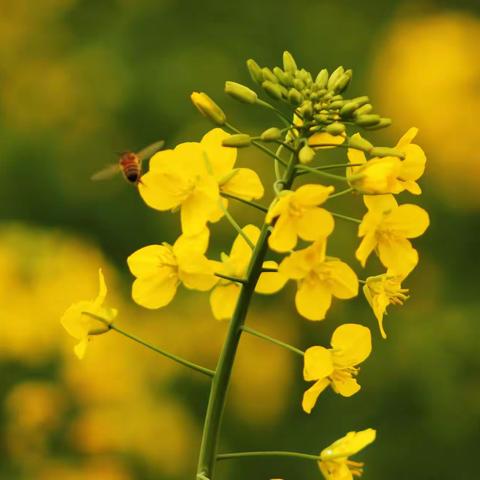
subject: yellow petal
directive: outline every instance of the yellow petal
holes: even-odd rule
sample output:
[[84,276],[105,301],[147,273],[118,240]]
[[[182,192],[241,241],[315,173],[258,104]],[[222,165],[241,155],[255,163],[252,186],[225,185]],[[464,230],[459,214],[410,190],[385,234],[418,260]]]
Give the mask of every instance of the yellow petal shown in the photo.
[[101,267],[98,272],[99,278],[99,291],[97,297],[94,302],[97,306],[101,306],[103,303],[106,297],[107,293],[107,288],[103,273]]
[[296,223],[290,216],[285,214],[280,216],[274,226],[269,239],[269,245],[271,249],[280,252],[286,252],[293,249],[297,242]]
[[[364,152],[356,149],[349,148],[347,151],[347,156],[350,164],[366,164],[367,160]],[[351,167],[347,167],[347,176],[349,176],[356,173],[361,166],[353,166]],[[358,135],[357,133],[353,136]]]
[[328,377],[333,371],[332,353],[326,348],[319,346],[314,346],[306,349],[304,356],[304,368],[303,373],[305,381],[316,381]]
[[176,172],[186,178],[193,179],[198,176],[204,176],[210,173],[209,170],[209,158],[205,155],[205,151],[201,144],[196,142],[185,142],[176,146],[174,151],[175,155],[174,165],[170,168],[174,168]]
[[338,327],[332,335],[331,344],[334,351],[333,356],[335,367],[343,367],[343,368],[355,366],[364,361],[371,354],[371,334],[369,329],[364,326],[356,324],[345,324]]
[[425,169],[426,161],[426,157],[424,151],[417,145],[409,145],[403,149],[406,157],[401,163],[400,175],[401,179],[406,180],[416,180],[420,178],[423,174]]
[[337,393],[345,397],[349,397],[352,396],[360,390],[361,388],[356,379],[350,376],[342,375],[338,377],[334,375],[331,380],[332,389]]
[[334,226],[334,220],[332,215],[326,210],[322,208],[312,208],[305,211],[301,217],[297,220],[297,232],[301,239],[308,241],[314,241],[328,236],[333,232]]
[[325,202],[330,194],[334,191],[334,186],[326,186],[315,184],[308,184],[300,187],[294,192],[294,201],[300,205],[307,207],[314,207],[319,205]]
[[347,299],[355,297],[358,293],[358,288],[359,282],[356,273],[352,270],[350,266],[345,263],[338,260],[331,260],[326,262],[326,266],[328,267],[329,275],[329,285],[331,293],[336,297],[342,299]]
[[176,266],[177,261],[170,246],[160,245],[151,245],[142,248],[130,255],[127,259],[127,263],[132,274],[138,278],[143,278],[150,277],[154,275],[162,276],[166,276],[170,274],[172,267]]
[[418,128],[414,127],[412,127],[401,137],[396,146],[396,148],[401,148],[406,146],[410,144],[416,136],[418,133]]
[[411,204],[404,204],[393,210],[385,219],[383,223],[384,227],[389,230],[395,232],[395,235],[399,235],[408,238],[415,238],[422,235],[425,232],[429,225],[429,217],[427,212],[419,206]]
[[209,240],[210,234],[209,229],[206,227],[196,235],[189,236],[185,235],[180,235],[175,242],[173,246],[173,251],[175,255],[181,257],[190,255],[190,252],[194,252],[204,254],[208,247]]
[[302,279],[307,276],[311,269],[311,265],[307,254],[309,253],[304,250],[293,252],[288,256],[284,258],[279,266],[279,272],[283,275],[290,279],[298,280]]
[[210,305],[215,319],[220,320],[227,320],[232,318],[236,305],[240,291],[240,286],[234,283],[230,283],[226,285],[217,285],[210,295]]
[[75,345],[74,350],[75,355],[80,359],[80,360],[84,358],[89,341],[89,340],[88,336],[82,339],[79,343]]
[[[279,272],[265,272],[260,275],[259,279],[255,288],[255,292],[263,294],[272,294],[278,292],[284,286],[288,279],[286,276]],[[278,268],[278,264],[274,261],[265,261],[263,264],[263,268]]]
[[412,246],[409,240],[397,237],[393,238],[386,237],[382,237],[377,247],[379,257],[383,265],[392,271],[399,275],[408,275],[418,263],[418,253]]
[[365,235],[357,249],[355,253],[356,258],[360,261],[361,264],[364,268],[368,258],[377,245],[377,241],[374,232]]
[[228,193],[247,200],[250,200],[262,198],[264,194],[264,188],[258,175],[255,171],[245,168],[238,168],[232,177],[220,187],[222,192]]
[[160,308],[169,304],[175,295],[178,284],[178,278],[174,275],[169,275],[171,276],[163,277],[153,276],[149,278],[143,278],[135,280],[132,286],[132,299],[138,304],[149,309],[155,309]]
[[148,206],[157,210],[164,211],[170,210],[179,206],[184,201],[188,194],[189,188],[189,184],[187,179],[176,173],[156,172],[151,171],[141,177],[141,181],[138,186],[140,195]]
[[[345,137],[341,135],[335,135],[335,136],[325,132],[320,132],[311,136],[308,140],[308,144],[312,146],[317,145],[329,144],[338,145],[344,143]],[[326,148],[324,149],[332,148],[336,148],[331,146],[321,147],[321,146],[317,148]],[[313,147],[316,148],[318,147]]]
[[333,444],[323,450],[320,455],[322,460],[337,459],[351,456],[357,453],[375,440],[376,436],[376,431],[370,428],[365,430],[357,432],[349,432],[343,437],[334,442]]
[[[246,268],[250,259],[252,254],[252,250],[242,235],[238,234],[232,245],[230,253],[230,259],[235,263],[241,264]],[[257,243],[260,233],[260,229],[254,225],[250,224],[243,227],[242,231],[251,241],[254,245]]]
[[300,281],[295,300],[297,310],[301,315],[309,320],[315,321],[324,319],[327,311],[331,304],[332,295],[325,284],[308,279]]
[[365,205],[366,205],[369,211],[378,212],[386,212],[392,210],[398,206],[394,196],[390,194],[383,195],[366,195],[363,197]]
[[302,403],[302,408],[306,413],[310,413],[314,406],[318,398],[318,397],[329,384],[329,382],[326,378],[318,381],[310,388],[304,392]]
[[237,148],[222,147],[222,141],[230,136],[228,133],[219,128],[214,128],[207,133],[202,139],[200,143],[207,155],[215,177],[217,181],[233,169],[236,160],[237,154]]
[[283,214],[288,212],[290,201],[294,193],[290,191],[283,191],[281,195],[270,208],[266,216],[266,223],[272,223],[273,219]]
[[214,276],[214,272],[215,264],[202,255],[197,253],[192,252],[187,256],[179,259],[179,269],[178,274],[180,280],[186,288],[203,291],[208,291],[217,283],[218,278]]
[[150,160],[149,165],[149,172],[159,172],[172,171],[175,167],[177,156],[174,150],[170,149],[164,149],[166,150],[161,150],[153,155]]

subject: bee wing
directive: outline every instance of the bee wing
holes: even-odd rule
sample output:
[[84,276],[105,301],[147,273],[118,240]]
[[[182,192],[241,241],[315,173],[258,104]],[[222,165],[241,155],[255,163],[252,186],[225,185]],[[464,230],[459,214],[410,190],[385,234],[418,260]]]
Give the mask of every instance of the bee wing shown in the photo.
[[165,144],[166,143],[162,140],[159,141],[151,144],[139,151],[137,154],[138,157],[140,162],[150,157],[158,151],[162,149]]
[[121,169],[118,163],[114,163],[116,164],[111,164],[102,169],[91,176],[91,180],[94,181],[105,180],[109,179],[113,177],[117,174],[121,172]]

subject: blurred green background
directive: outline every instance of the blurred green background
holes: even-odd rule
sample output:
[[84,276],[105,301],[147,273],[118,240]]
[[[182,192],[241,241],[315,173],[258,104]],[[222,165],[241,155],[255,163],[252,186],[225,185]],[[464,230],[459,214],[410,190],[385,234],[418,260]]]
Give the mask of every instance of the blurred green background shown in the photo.
[[[480,385],[478,272],[480,160],[478,151],[480,98],[480,7],[475,0],[405,2],[400,0],[338,1],[185,2],[162,0],[0,0],[0,478],[7,480],[140,480],[193,478],[208,392],[207,382],[111,334],[96,340],[82,363],[72,356],[72,342],[59,324],[59,317],[71,302],[95,297],[98,266],[103,266],[110,289],[109,303],[121,309],[119,322],[154,342],[213,368],[227,326],[212,319],[206,295],[181,293],[169,308],[152,313],[135,306],[129,298],[131,279],[124,259],[141,246],[172,240],[178,235],[178,218],[148,209],[133,189],[119,178],[100,184],[91,183],[89,175],[115,160],[115,151],[139,148],[162,137],[170,147],[183,140],[197,140],[211,127],[193,108],[188,97],[193,90],[206,91],[221,104],[233,122],[251,133],[275,124],[273,117],[233,102],[222,94],[225,79],[249,83],[244,61],[252,56],[262,65],[278,65],[284,48],[293,52],[299,64],[313,72],[342,65],[355,69],[351,95],[370,94],[379,113],[394,118],[392,129],[369,137],[380,144],[393,144],[410,125],[420,127],[419,141],[428,155],[428,169],[421,183],[425,195],[414,199],[431,213],[431,228],[416,244],[422,260],[407,282],[412,297],[402,309],[392,308],[385,322],[389,338],[383,342],[366,301],[336,302],[326,322],[311,324],[294,313],[292,285],[274,298],[256,300],[249,323],[302,347],[327,343],[336,325],[348,321],[371,326],[375,347],[360,376],[363,391],[348,400],[326,391],[309,417],[299,409],[305,386],[296,357],[251,337],[243,341],[229,398],[221,445],[222,450],[288,449],[315,453],[350,430],[377,428],[377,442],[357,458],[367,461],[365,479],[473,479],[478,477],[477,453],[480,442]],[[316,465],[291,459],[222,462],[219,479],[320,479]],[[349,225],[339,225],[333,251],[354,266],[355,230]],[[223,223],[215,228],[215,250],[227,249],[233,235]],[[241,152],[245,163],[265,173],[270,161],[255,152]],[[261,220],[239,208],[235,211],[242,223]],[[361,206],[351,212],[361,216]]]

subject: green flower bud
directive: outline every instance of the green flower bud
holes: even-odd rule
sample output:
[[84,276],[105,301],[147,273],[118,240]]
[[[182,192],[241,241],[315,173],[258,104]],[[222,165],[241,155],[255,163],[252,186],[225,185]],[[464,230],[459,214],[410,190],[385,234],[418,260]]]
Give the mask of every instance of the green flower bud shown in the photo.
[[196,108],[200,111],[200,113],[211,121],[216,125],[221,126],[225,124],[226,120],[226,116],[222,109],[206,94],[202,92],[193,92],[190,97],[192,102]]
[[284,51],[283,56],[283,63],[284,71],[293,74],[297,71],[297,66],[295,61],[292,55],[288,51]]
[[305,82],[305,84],[310,85],[314,82],[313,81],[311,74],[307,70],[303,69],[302,68],[299,72],[298,70],[298,78]]
[[367,103],[356,110],[354,113],[355,116],[363,115],[368,114],[373,110],[373,106],[371,104]]
[[328,122],[329,120],[328,114],[322,113],[314,115],[314,118],[317,122],[324,123]]
[[324,89],[327,85],[329,74],[327,69],[322,69],[318,74],[315,81],[316,85],[321,89]]
[[246,63],[247,67],[248,70],[252,79],[255,83],[260,84],[264,81],[262,70],[260,66],[252,59],[248,59]]
[[342,75],[338,79],[333,86],[333,90],[338,93],[340,93],[344,91],[348,86],[351,80],[352,76],[352,71],[353,70],[349,69]]
[[348,101],[348,102],[344,104],[342,108],[340,110],[340,116],[344,118],[347,118],[351,116],[360,106],[356,101]]
[[267,80],[273,83],[279,83],[279,80],[274,74],[268,67],[263,67],[262,70],[264,80]]
[[362,106],[370,101],[370,100],[368,96],[361,96],[359,97],[354,98],[350,101],[355,102],[359,105],[359,107]]
[[247,147],[251,145],[251,138],[249,135],[245,134],[234,134],[224,139],[222,143],[223,146],[227,147],[242,148]]
[[342,107],[345,103],[345,101],[343,100],[337,100],[332,102],[331,102],[329,106],[330,109],[338,109]]
[[341,76],[345,73],[344,68],[343,66],[339,66],[330,76],[327,83],[327,89],[332,90],[334,86]]
[[301,91],[305,88],[305,84],[302,79],[296,78],[293,81],[293,85],[297,90]]
[[366,152],[370,152],[374,147],[369,141],[359,136],[353,136],[355,137],[350,137],[348,140],[348,146],[352,148]]
[[326,95],[328,91],[326,90],[328,89],[322,88],[318,90],[318,95],[322,97]]
[[310,163],[313,159],[315,156],[315,152],[312,148],[307,145],[304,145],[300,150],[298,156],[300,163],[305,164]]
[[370,127],[365,127],[369,130],[376,130],[390,126],[392,124],[392,120],[389,118],[381,118],[379,122],[375,125]]
[[255,104],[257,100],[258,96],[254,91],[247,87],[241,84],[230,81],[225,82],[225,92],[232,97],[239,101],[243,103],[251,104]]
[[368,114],[364,115],[361,115],[355,118],[355,123],[360,126],[373,126],[378,124],[381,118],[379,115],[375,114]]
[[287,95],[287,91],[283,92],[282,87],[283,89],[285,88],[280,85],[272,82],[268,80],[267,80],[262,83],[262,87],[269,96],[276,100],[280,100],[283,98],[283,94]]
[[325,132],[329,133],[333,135],[339,135],[344,133],[346,129],[345,125],[339,122],[335,122],[325,127]]
[[371,156],[382,157],[386,157],[390,156],[397,157],[402,159],[406,156],[399,150],[395,148],[385,147],[375,147],[369,152]]
[[280,129],[275,127],[271,127],[263,132],[260,136],[261,140],[269,142],[270,141],[274,141],[278,140],[282,137],[282,133]]
[[311,101],[307,100],[308,101],[304,101],[302,105],[298,108],[299,112],[306,118],[312,118],[313,114],[313,106]]
[[293,84],[293,79],[291,75],[283,71],[280,67],[276,66],[273,70],[274,75],[275,75],[282,85],[286,86],[287,87],[291,87]]
[[291,104],[295,106],[299,105],[303,102],[304,98],[302,94],[296,89],[295,88],[291,88],[288,92],[288,99]]

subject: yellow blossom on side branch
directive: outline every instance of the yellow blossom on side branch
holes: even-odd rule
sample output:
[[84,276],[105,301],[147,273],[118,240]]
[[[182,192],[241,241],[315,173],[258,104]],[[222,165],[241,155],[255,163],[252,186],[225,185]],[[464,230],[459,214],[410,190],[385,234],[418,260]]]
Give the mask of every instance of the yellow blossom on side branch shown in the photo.
[[[221,274],[240,279],[245,277],[252,253],[252,249],[247,243],[243,236],[239,234],[234,241],[229,255],[222,253],[222,261],[218,263],[216,272]],[[210,294],[210,303],[214,317],[218,320],[230,319],[233,314],[241,288],[239,283],[226,279],[220,279]],[[260,276],[255,289],[256,293],[271,294],[275,293],[282,288],[287,280],[284,276],[276,272],[264,272]],[[250,239],[253,244],[257,243],[260,232],[259,228],[253,225],[246,225],[242,230],[244,234]],[[265,261],[262,267],[274,269],[278,267],[277,263],[273,261]]]
[[304,380],[317,382],[311,388],[304,393],[302,404],[304,411],[310,413],[319,396],[329,384],[336,393],[348,398],[361,389],[355,378],[359,370],[356,366],[365,360],[371,353],[371,336],[369,328],[355,324],[344,324],[336,329],[332,336],[331,342],[332,348],[328,349],[320,346],[316,346],[306,349],[304,357]]
[[326,480],[353,480],[353,477],[360,477],[363,472],[363,463],[349,460],[349,457],[357,453],[375,440],[376,436],[376,431],[370,428],[365,430],[357,432],[350,432],[323,450],[320,454],[321,460],[318,462],[321,472]]
[[295,301],[297,310],[301,315],[310,320],[323,320],[331,304],[332,297],[347,299],[355,297],[358,293],[358,279],[354,271],[345,263],[335,258],[326,256],[326,240],[321,240],[304,249],[295,251],[283,260],[279,267],[279,272],[289,278],[297,281],[298,285]]
[[307,241],[314,241],[326,237],[331,234],[334,228],[333,216],[326,210],[318,206],[325,202],[330,194],[334,191],[334,187],[310,184],[299,187],[296,191],[284,191],[277,201],[270,209],[266,217],[267,224],[276,219],[269,241],[269,246],[274,250],[280,252],[287,252],[296,246],[298,237]]
[[368,209],[361,222],[358,233],[359,237],[364,237],[356,251],[356,257],[364,267],[371,253],[375,250],[384,266],[397,274],[406,276],[418,263],[418,253],[412,246],[408,238],[415,238],[422,235],[429,226],[429,217],[426,211],[418,206],[411,204],[398,205],[393,195],[379,195],[375,196],[364,196],[364,202]]
[[389,304],[399,305],[403,305],[404,301],[408,299],[408,289],[402,288],[401,284],[403,277],[399,275],[395,275],[388,272],[384,274],[367,278],[363,290],[365,296],[373,311],[378,322],[381,334],[384,339],[387,337],[383,325],[383,316],[387,313],[386,310]]
[[61,323],[68,333],[80,342],[74,348],[75,355],[81,360],[84,356],[91,336],[103,334],[109,331],[111,323],[118,313],[116,309],[103,306],[107,293],[107,289],[103,274],[101,269],[99,269],[99,292],[95,300],[91,301],[81,301],[70,306],[61,318]]
[[209,230],[205,229],[201,234],[193,237],[180,236],[172,246],[166,243],[159,245],[151,245],[141,248],[128,257],[127,262],[131,272],[136,278],[132,287],[132,297],[136,303],[144,307],[152,309],[163,307],[170,303],[174,296],[181,282],[186,288],[203,291],[209,291],[218,280],[214,275],[214,264],[204,256],[208,244]]

